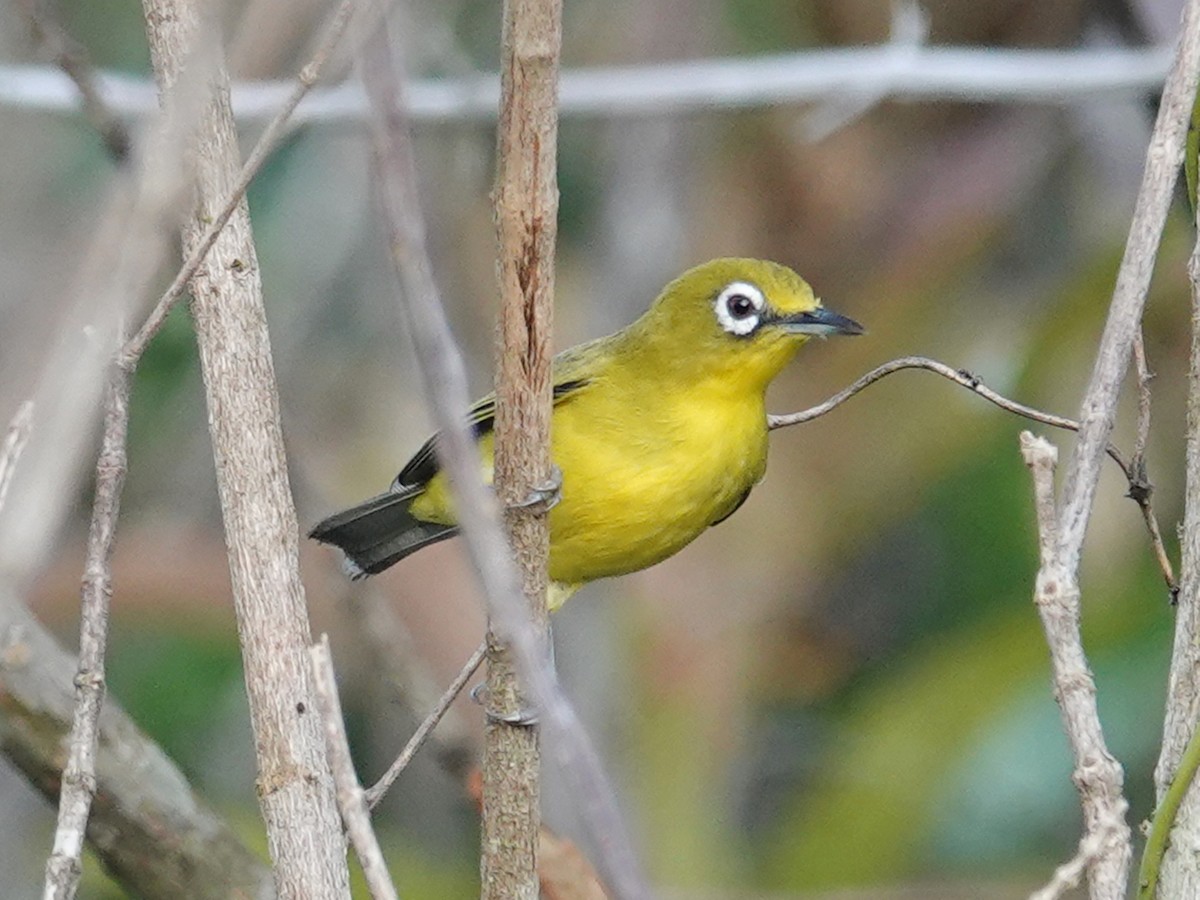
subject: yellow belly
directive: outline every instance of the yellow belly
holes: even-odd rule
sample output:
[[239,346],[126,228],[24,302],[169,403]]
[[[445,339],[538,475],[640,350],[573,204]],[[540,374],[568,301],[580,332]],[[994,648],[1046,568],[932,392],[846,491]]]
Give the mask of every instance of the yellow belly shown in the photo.
[[[652,409],[639,409],[631,416],[626,398],[585,397],[556,406],[552,425],[552,457],[563,473],[561,500],[549,513],[550,542],[549,575],[553,581],[569,586],[644,569],[676,553],[717,520],[730,513],[765,472],[767,448],[766,412],[761,396],[740,398],[736,402],[693,395],[685,402],[656,401]],[[445,477],[439,473],[410,508],[416,517],[429,521],[453,523]],[[492,435],[487,433],[479,444],[487,480],[491,478]]]
[[643,569],[677,553],[716,520],[729,513],[762,476],[766,461],[765,410],[737,410],[738,415],[715,415],[707,405],[662,410],[654,421],[604,422],[566,405],[555,418],[551,452],[563,472],[562,502],[550,512],[550,578],[570,585]]

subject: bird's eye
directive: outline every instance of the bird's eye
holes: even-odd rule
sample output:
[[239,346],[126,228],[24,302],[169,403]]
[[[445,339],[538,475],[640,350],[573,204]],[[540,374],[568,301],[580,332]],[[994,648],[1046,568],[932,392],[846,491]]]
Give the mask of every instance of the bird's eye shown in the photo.
[[727,299],[726,306],[732,316],[736,319],[742,319],[753,314],[756,310],[750,298],[742,294],[734,294]]
[[714,306],[717,319],[724,330],[738,336],[748,335],[757,328],[765,301],[762,292],[754,285],[744,282],[733,282],[725,287],[717,296]]

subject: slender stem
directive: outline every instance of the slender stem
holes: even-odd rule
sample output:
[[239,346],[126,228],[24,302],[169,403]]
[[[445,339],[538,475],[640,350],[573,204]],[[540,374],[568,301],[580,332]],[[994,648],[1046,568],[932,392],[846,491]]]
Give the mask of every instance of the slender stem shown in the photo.
[[33,420],[34,403],[28,400],[21,403],[10,422],[0,447],[0,509],[3,508],[9,485],[21,455],[28,440]]
[[[985,386],[979,377],[964,369],[956,369],[943,363],[923,357],[903,357],[885,363],[866,373],[849,386],[822,403],[796,413],[768,416],[768,427],[774,429],[808,422],[830,412],[867,387],[887,376],[908,369],[921,369],[933,372],[967,389],[997,406],[1022,417],[1054,427],[1078,432],[1080,425],[1075,420],[1041,411],[1009,399]],[[1173,603],[1179,591],[1172,563],[1166,550],[1151,500],[1151,492],[1145,478],[1144,463],[1139,470],[1135,460],[1126,461],[1117,448],[1109,443],[1106,453],[1121,469],[1129,484],[1128,496],[1138,504],[1150,538],[1153,551]]]
[[162,294],[144,323],[134,336],[126,343],[121,352],[121,365],[136,364],[149,342],[160,330],[169,313],[201,266],[228,222],[240,205],[249,186],[278,144],[298,104],[309,93],[345,31],[355,6],[355,0],[342,0],[329,22],[317,50],[301,70],[283,103],[266,127],[243,165],[226,197],[187,255],[185,260],[168,287]]
[[601,762],[556,678],[537,628],[531,623],[503,534],[494,495],[485,489],[480,476],[478,450],[461,411],[470,406],[461,354],[452,339],[425,245],[425,231],[418,198],[411,137],[402,97],[403,73],[384,34],[377,34],[367,41],[362,54],[362,79],[371,104],[372,150],[379,179],[378,195],[388,230],[392,259],[401,288],[401,307],[439,431],[438,455],[449,477],[466,547],[480,583],[493,625],[509,642],[554,753],[549,757],[572,787],[581,819],[599,850],[597,860],[616,898],[644,898],[650,895]]
[[377,837],[372,826],[365,793],[356,775],[348,743],[327,634],[322,634],[320,641],[308,648],[314,681],[314,693],[325,736],[326,750],[337,790],[338,807],[349,838],[359,860],[371,897],[375,900],[398,900],[398,895],[389,875]]
[[372,811],[381,801],[391,786],[408,765],[426,740],[431,734],[465,686],[481,665],[487,653],[487,643],[483,642],[472,654],[431,711],[421,723],[396,759],[385,773],[364,795]]
[[1151,824],[1139,872],[1138,900],[1151,900],[1155,897],[1161,864],[1168,845],[1168,840],[1180,806],[1193,782],[1200,763],[1200,728],[1192,733],[1169,787],[1156,808]]
[[75,681],[74,717],[68,739],[68,757],[63,772],[54,845],[46,863],[45,899],[74,897],[82,871],[82,853],[90,809],[97,790],[96,763],[100,713],[105,695],[105,658],[110,601],[112,592],[111,561],[122,490],[127,469],[125,441],[131,373],[115,365],[111,366],[104,402],[105,410],[102,445],[96,462],[95,489],[81,596],[80,656]]

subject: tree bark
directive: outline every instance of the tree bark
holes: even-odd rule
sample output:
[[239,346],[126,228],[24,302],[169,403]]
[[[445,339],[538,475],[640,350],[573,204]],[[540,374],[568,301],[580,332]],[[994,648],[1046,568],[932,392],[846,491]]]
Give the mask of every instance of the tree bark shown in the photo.
[[[545,629],[548,539],[545,510],[515,507],[532,491],[550,482],[551,342],[558,193],[556,171],[558,62],[561,43],[561,0],[506,0],[504,7],[501,106],[497,135],[498,163],[495,196],[500,302],[497,353],[494,484],[498,498],[504,506],[507,529],[533,623]],[[540,821],[539,758],[536,728],[491,718],[485,736],[481,873],[483,898],[536,898],[538,894],[537,851]],[[488,703],[494,713],[516,715],[524,704],[510,652],[489,636]]]
[[[312,682],[306,651],[311,637],[298,569],[298,532],[284,456],[273,366],[247,207],[243,200],[191,282],[192,310],[197,333],[232,581],[258,767],[257,792],[266,827],[278,894],[283,899],[348,897],[348,871],[332,780],[314,707]],[[240,169],[237,137],[229,104],[228,75],[220,66],[200,127],[195,157],[196,183],[195,212],[184,225],[184,253],[189,253],[234,187]],[[186,0],[144,0],[152,59],[160,88],[169,88],[179,76],[200,33],[199,8]]]

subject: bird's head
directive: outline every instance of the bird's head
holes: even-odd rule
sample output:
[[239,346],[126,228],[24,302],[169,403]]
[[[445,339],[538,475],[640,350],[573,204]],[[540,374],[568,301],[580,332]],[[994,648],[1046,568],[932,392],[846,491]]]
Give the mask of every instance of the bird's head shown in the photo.
[[688,359],[716,376],[742,381],[764,388],[809,338],[864,333],[859,323],[824,308],[808,284],[789,268],[772,262],[746,258],[721,258],[693,267],[666,286],[643,320],[648,332],[673,346],[678,360]]

